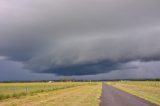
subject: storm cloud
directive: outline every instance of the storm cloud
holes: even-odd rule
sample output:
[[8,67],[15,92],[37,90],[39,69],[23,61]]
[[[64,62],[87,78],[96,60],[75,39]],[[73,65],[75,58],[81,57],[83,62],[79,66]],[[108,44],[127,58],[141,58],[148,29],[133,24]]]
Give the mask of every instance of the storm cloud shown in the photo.
[[[0,56],[6,59],[23,64],[23,68],[31,71],[35,73],[52,73],[56,75],[68,76],[97,75],[105,73],[111,75],[108,73],[119,73],[120,77],[130,75],[131,71],[136,78],[136,71],[131,69],[138,69],[133,65],[128,64],[139,60],[140,63],[146,62],[158,62],[159,64],[160,58],[160,1],[156,0],[84,0],[59,0],[55,1],[51,0],[40,0],[36,1],[30,0],[16,0],[12,1],[6,0],[0,0]],[[130,70],[129,72],[123,70]]]

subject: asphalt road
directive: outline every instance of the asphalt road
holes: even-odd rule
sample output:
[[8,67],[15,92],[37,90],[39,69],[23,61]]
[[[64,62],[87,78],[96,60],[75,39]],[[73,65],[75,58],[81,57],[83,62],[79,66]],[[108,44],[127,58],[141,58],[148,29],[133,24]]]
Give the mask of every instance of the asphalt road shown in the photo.
[[120,90],[109,85],[103,83],[102,88],[102,94],[100,100],[101,98],[101,101],[100,106],[159,106],[154,104],[153,104],[148,101],[147,101],[136,96],[130,94],[126,92]]

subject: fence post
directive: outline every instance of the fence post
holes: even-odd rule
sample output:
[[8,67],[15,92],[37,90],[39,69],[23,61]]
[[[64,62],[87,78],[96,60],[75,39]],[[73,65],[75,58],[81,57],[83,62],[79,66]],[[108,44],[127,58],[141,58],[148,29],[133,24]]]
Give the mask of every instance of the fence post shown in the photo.
[[26,93],[28,93],[28,88],[25,89]]

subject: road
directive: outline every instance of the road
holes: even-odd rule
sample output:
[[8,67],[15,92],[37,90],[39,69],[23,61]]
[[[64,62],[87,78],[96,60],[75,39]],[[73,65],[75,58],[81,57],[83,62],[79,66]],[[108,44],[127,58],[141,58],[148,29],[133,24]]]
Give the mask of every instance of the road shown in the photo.
[[145,100],[130,94],[126,92],[122,91],[107,84],[104,84],[103,82],[102,89],[102,94],[100,100],[101,98],[101,101],[100,106],[159,106],[154,104],[153,104]]

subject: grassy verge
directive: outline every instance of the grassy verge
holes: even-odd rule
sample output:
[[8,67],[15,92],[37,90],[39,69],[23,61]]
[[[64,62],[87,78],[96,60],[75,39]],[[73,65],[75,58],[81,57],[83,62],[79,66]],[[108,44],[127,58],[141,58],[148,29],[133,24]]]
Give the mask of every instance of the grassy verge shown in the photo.
[[160,82],[158,81],[120,81],[122,82],[118,81],[120,82],[116,81],[118,82],[109,82],[107,83],[117,88],[132,94],[142,98],[156,104],[160,105]]
[[98,84],[94,84],[90,85],[90,84],[83,86],[78,86],[70,88],[64,89],[48,92],[39,93],[35,95],[30,96],[30,95],[22,97],[18,99],[14,98],[9,98],[11,99],[4,100],[0,102],[0,106],[99,106],[99,98],[101,94],[101,85],[100,83]]
[[59,82],[57,83],[8,83],[10,84],[6,83],[0,83],[0,101],[5,99],[12,98],[19,98],[23,96],[32,95],[39,93],[46,92],[48,92],[61,89],[69,88],[77,86],[82,86],[90,84],[95,84],[97,83],[79,82],[68,82],[62,83],[64,82]]

